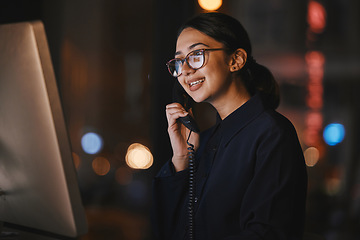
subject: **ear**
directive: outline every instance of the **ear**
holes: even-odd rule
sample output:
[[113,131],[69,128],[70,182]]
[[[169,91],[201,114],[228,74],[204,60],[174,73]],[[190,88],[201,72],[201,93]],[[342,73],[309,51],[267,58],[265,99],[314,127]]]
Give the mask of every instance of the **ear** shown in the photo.
[[245,50],[241,48],[239,48],[233,53],[231,57],[230,68],[230,72],[234,72],[238,71],[243,68],[246,62],[247,58],[247,54]]

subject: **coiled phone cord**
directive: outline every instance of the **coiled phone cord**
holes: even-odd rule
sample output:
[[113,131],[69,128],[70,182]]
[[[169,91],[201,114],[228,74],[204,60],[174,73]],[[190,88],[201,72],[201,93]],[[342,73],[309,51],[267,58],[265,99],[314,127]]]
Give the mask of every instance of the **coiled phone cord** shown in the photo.
[[187,141],[189,157],[189,203],[188,207],[189,225],[189,238],[190,240],[194,240],[194,204],[195,184],[195,175],[194,177],[195,171],[195,152],[194,145],[189,142],[189,141],[192,131],[190,131]]

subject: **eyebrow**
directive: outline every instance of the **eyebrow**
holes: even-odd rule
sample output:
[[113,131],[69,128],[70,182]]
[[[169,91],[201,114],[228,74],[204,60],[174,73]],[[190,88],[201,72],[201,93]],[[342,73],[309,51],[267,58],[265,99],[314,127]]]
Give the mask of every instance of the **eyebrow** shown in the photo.
[[[203,45],[207,47],[209,47],[209,45],[202,43],[198,42],[200,43],[195,43],[189,46],[189,50],[190,50],[194,48],[199,45]],[[182,53],[181,51],[177,51],[176,53],[175,51],[175,56],[178,55]]]

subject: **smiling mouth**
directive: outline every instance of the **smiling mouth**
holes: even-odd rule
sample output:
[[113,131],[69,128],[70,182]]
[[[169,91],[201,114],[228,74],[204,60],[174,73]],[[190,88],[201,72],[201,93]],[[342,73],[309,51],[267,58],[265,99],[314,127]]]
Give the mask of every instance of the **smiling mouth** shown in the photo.
[[203,80],[204,79],[200,80],[189,83],[190,88],[191,87],[201,83],[205,81]]

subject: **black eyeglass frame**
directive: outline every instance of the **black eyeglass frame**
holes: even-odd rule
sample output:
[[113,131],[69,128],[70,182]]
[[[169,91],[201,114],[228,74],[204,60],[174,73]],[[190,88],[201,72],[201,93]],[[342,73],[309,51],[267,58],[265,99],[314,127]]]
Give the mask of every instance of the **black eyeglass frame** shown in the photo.
[[[170,67],[171,62],[177,61],[181,61],[181,66],[183,66],[185,61],[186,63],[189,67],[190,68],[194,70],[197,70],[203,67],[206,61],[205,56],[205,52],[207,51],[211,51],[226,50],[226,48],[208,48],[206,49],[197,49],[192,51],[188,53],[184,59],[176,58],[169,60],[166,64],[167,67],[170,74],[174,77],[178,77],[181,76],[182,72],[179,75],[175,76],[173,74],[171,71],[169,65]],[[203,62],[201,66],[197,68],[191,67],[188,61],[190,55],[194,54],[194,52],[201,52],[204,59],[203,58]]]

